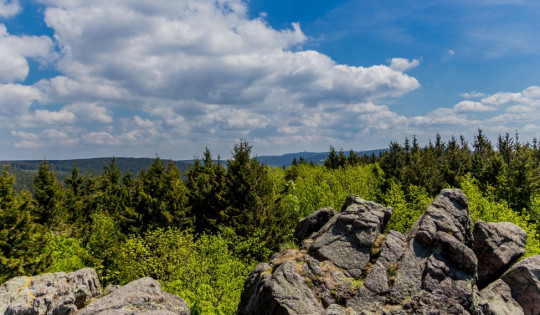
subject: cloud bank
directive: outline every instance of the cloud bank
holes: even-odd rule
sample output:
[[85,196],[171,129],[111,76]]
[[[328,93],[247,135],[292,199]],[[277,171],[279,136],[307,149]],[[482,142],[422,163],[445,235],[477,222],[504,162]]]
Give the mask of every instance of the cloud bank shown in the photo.
[[[420,59],[392,58],[387,65],[375,65],[367,67],[338,64],[328,56],[316,51],[301,48],[311,40],[295,22],[285,29],[273,29],[262,17],[250,19],[245,2],[238,0],[157,0],[152,2],[139,0],[100,0],[88,1],[40,0],[46,6],[44,22],[54,31],[54,37],[10,35],[0,23],[0,122],[9,135],[1,138],[2,144],[29,155],[48,151],[52,158],[109,155],[152,156],[156,153],[173,158],[189,158],[207,146],[218,152],[228,153],[232,144],[243,137],[264,153],[296,151],[306,148],[327,150],[328,144],[368,148],[381,147],[381,141],[412,134],[427,135],[435,130],[443,132],[495,122],[501,126],[511,126],[515,122],[526,123],[528,118],[519,115],[539,110],[540,88],[532,87],[519,93],[499,93],[487,96],[476,102],[465,100],[451,108],[440,108],[424,116],[408,117],[398,114],[384,102],[390,98],[397,98],[420,87],[420,82],[404,72],[421,65]],[[44,78],[31,86],[23,83],[29,72],[28,59],[54,66],[60,75]],[[0,16],[13,16],[21,10],[18,2],[2,2],[0,6]],[[478,117],[479,113],[492,113],[491,117]],[[534,122],[528,121],[530,129],[536,128]]]

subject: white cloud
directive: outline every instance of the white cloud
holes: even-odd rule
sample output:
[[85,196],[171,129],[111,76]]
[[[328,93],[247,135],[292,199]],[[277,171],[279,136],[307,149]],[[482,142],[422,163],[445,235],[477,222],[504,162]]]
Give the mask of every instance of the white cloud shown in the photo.
[[8,33],[5,25],[0,24],[0,83],[10,83],[18,80],[21,81],[25,80],[29,71],[29,66],[26,58],[33,58],[37,60],[52,58],[52,43],[51,39],[45,36],[13,36]]
[[496,108],[492,106],[484,105],[484,104],[480,102],[476,102],[465,100],[467,101],[462,101],[455,105],[454,108],[457,112],[473,112],[492,111],[496,109]]
[[418,59],[409,60],[404,58],[392,58],[391,61],[390,66],[393,70],[398,71],[405,71],[418,66],[420,64],[420,60]]
[[[389,66],[356,67],[338,64],[329,57],[316,51],[300,49],[308,39],[298,23],[279,31],[270,27],[262,17],[253,19],[248,17],[246,3],[240,0],[222,1],[199,0],[159,1],[100,0],[85,2],[41,0],[46,5],[45,22],[55,31],[55,43],[59,49],[55,64],[61,75],[39,81],[31,90],[39,94],[18,113],[18,127],[51,130],[54,124],[70,128],[70,139],[79,139],[79,143],[108,146],[170,143],[181,137],[189,139],[192,147],[205,143],[218,143],[228,147],[241,136],[261,143],[288,142],[292,137],[315,142],[328,137],[323,133],[354,135],[358,122],[373,124],[378,117],[400,121],[405,118],[376,103],[383,98],[398,97],[419,87],[419,82],[403,72],[419,65],[421,60],[391,59]],[[40,55],[48,58],[44,50],[32,55],[18,48],[16,56],[23,56],[17,70],[28,64],[24,58]],[[390,129],[392,123],[374,125],[377,130]],[[16,78],[23,79],[27,72],[21,71]],[[47,140],[43,133],[39,140]]]
[[79,103],[74,103],[67,106],[63,110],[67,112],[71,112],[76,117],[78,121],[94,121],[102,123],[112,123],[113,119],[104,106],[101,106],[95,103],[86,103],[83,102]]
[[4,116],[6,119],[10,119],[26,113],[29,107],[34,103],[42,99],[43,97],[39,90],[31,86],[27,86],[16,84],[0,84],[0,117]]
[[478,98],[486,96],[485,94],[480,92],[472,91],[473,92],[468,92],[462,93],[461,92],[460,97],[467,98]]
[[17,0],[0,0],[0,17],[7,18],[17,15],[21,10],[21,6],[19,4]]
[[82,135],[82,139],[85,143],[95,145],[116,145],[120,143],[120,141],[114,137],[114,136],[107,132],[103,131],[93,131],[86,134]]

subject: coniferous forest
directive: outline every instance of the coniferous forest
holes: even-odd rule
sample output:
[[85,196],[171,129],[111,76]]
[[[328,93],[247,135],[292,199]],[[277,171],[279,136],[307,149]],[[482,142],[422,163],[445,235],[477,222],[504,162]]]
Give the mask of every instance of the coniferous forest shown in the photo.
[[540,253],[540,145],[535,139],[530,143],[521,143],[518,133],[501,135],[494,144],[480,131],[469,143],[464,137],[443,139],[437,134],[434,141],[420,147],[415,138],[405,139],[403,144],[391,142],[388,150],[369,156],[331,149],[323,166],[296,159],[288,168],[274,168],[264,165],[251,156],[251,147],[245,140],[233,146],[231,160],[216,162],[208,149],[183,173],[171,162],[156,157],[147,169],[137,174],[120,172],[114,157],[100,175],[79,171],[76,165],[64,181],[60,182],[52,166],[43,160],[33,181],[33,192],[14,189],[15,177],[6,166],[0,176],[0,284],[13,276],[62,271],[71,271],[86,267],[96,268],[103,284],[124,284],[139,277],[149,276],[160,281],[165,290],[183,297],[188,303],[193,313],[235,313],[245,279],[256,263],[268,259],[274,251],[298,246],[292,237],[297,221],[322,207],[330,206],[339,211],[347,195],[355,194],[394,208],[394,214],[387,228],[405,232],[424,211],[442,188],[458,187],[468,196],[471,219],[489,222],[510,221],[524,229],[528,235],[526,257]]

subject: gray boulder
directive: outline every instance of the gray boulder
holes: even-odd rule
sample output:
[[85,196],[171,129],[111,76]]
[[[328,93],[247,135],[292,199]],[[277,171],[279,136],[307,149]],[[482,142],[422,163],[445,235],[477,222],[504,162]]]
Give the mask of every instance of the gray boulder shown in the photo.
[[344,207],[341,212],[333,217],[317,232],[313,236],[313,243],[309,246],[309,251],[320,260],[330,260],[337,266],[341,268],[352,277],[356,279],[364,275],[364,269],[367,265],[371,256],[370,251],[376,239],[384,229],[392,213],[392,208],[388,208],[374,202],[366,201],[355,195],[351,195],[347,197]]
[[[417,295],[417,301],[423,303],[429,299],[425,297],[431,293],[441,296],[450,301],[455,301],[466,309],[474,308],[474,293],[473,289],[476,279],[477,260],[472,249],[473,238],[471,231],[471,222],[468,211],[468,202],[466,197],[461,191],[454,189],[444,189],[421,217],[416,221],[406,236],[408,244],[398,267],[395,284],[390,291],[390,299],[393,303],[398,304],[407,299]],[[438,301],[434,296],[433,301]],[[419,295],[419,291],[425,291]]]
[[158,282],[152,278],[146,277],[131,282],[114,290],[108,295],[91,303],[83,309],[77,314],[81,315],[100,314],[115,314],[124,315],[147,314],[145,315],[156,314],[170,315],[177,314],[191,314],[186,302],[178,296],[164,292]]
[[502,280],[498,279],[497,281],[493,282],[485,288],[479,292],[479,298],[478,309],[479,313],[489,315],[520,315],[524,314],[520,305],[512,298],[509,286]]
[[73,314],[79,309],[83,308],[87,303],[101,295],[101,290],[96,271],[90,268],[86,268],[67,274],[63,272],[42,274],[42,275],[31,277],[26,276],[13,278],[4,283],[0,288],[0,314]]
[[294,262],[286,260],[272,273],[270,265],[266,264],[260,264],[251,275],[245,287],[250,294],[249,297],[243,294],[238,313],[243,314],[326,314],[322,305],[311,290],[307,285],[304,279],[299,273]]
[[540,314],[540,254],[523,260],[515,265],[500,278],[509,286],[513,299],[519,303],[523,310],[524,314],[529,315],[535,315]]
[[299,242],[301,242],[320,229],[337,213],[335,210],[330,207],[326,207],[318,210],[298,222],[297,226],[294,233],[294,238]]
[[527,234],[521,228],[514,224],[509,222],[489,223],[489,224],[479,220],[475,225],[473,232],[474,239],[473,250],[476,256],[482,263],[478,265],[478,286],[481,290],[490,283],[504,274],[514,262],[525,253],[525,247],[527,240]]

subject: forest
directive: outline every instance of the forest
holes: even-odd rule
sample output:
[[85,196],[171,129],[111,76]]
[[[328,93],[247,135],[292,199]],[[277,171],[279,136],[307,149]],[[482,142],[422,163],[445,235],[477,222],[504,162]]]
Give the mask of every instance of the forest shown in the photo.
[[0,284],[13,276],[38,274],[44,272],[71,271],[90,266],[97,270],[103,284],[123,284],[146,275],[159,280],[165,290],[187,300],[193,314],[235,314],[246,276],[257,263],[268,259],[273,252],[298,247],[292,235],[298,220],[323,207],[329,206],[339,211],[347,195],[352,194],[395,208],[387,229],[405,232],[424,211],[442,188],[458,187],[468,196],[471,219],[489,222],[511,221],[524,229],[528,236],[526,257],[540,253],[540,145],[536,139],[529,143],[520,142],[518,133],[501,135],[494,144],[480,130],[470,144],[463,136],[443,140],[439,134],[425,146],[420,146],[415,138],[405,139],[403,144],[391,142],[388,150],[370,156],[330,148],[328,159],[321,165],[294,159],[292,165],[285,168],[269,167],[250,155],[252,148],[246,140],[234,145],[231,158],[224,163],[214,160],[209,149],[182,173],[174,163],[156,157],[148,168],[136,174],[120,171],[114,157],[99,175],[89,172],[80,172],[76,164],[64,181],[59,181],[51,164],[43,160],[33,181],[33,192],[14,189],[15,177],[5,165],[0,176]]

